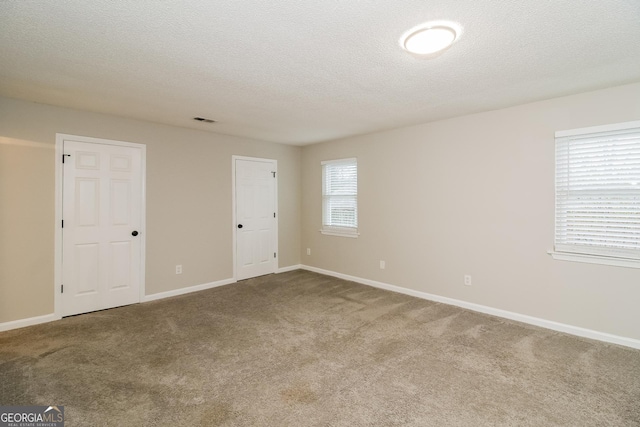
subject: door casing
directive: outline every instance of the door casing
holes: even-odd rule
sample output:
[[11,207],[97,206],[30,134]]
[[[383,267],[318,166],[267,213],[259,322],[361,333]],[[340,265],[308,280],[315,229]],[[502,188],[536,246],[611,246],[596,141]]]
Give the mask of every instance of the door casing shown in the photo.
[[142,176],[141,205],[140,247],[141,251],[140,264],[140,279],[139,300],[143,302],[145,294],[146,238],[146,145],[128,142],[57,133],[56,137],[55,152],[55,207],[54,240],[55,244],[54,251],[54,314],[56,319],[62,318],[62,297],[61,293],[63,266],[62,252],[63,246],[62,224],[63,214],[63,170],[62,157],[64,153],[64,140],[72,140],[82,142],[119,146],[134,147],[141,150],[141,172]]

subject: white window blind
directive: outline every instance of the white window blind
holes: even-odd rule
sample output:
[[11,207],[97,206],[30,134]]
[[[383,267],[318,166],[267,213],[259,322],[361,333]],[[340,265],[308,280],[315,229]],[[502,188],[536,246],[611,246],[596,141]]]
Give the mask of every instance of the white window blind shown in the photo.
[[640,121],[626,124],[556,133],[556,175],[555,250],[559,252],[640,260]]
[[321,231],[326,234],[357,235],[358,220],[357,199],[357,158],[335,160],[322,162],[323,190],[323,222]]

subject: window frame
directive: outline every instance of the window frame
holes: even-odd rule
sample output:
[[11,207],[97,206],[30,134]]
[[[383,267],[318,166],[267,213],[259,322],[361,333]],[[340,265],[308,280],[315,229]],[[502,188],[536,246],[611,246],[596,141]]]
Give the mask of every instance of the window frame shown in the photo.
[[[554,148],[556,153],[554,163],[555,168],[554,181],[555,190],[554,211],[554,250],[547,252],[555,259],[560,260],[599,264],[635,268],[640,268],[640,251],[636,254],[628,254],[620,253],[618,249],[614,248],[609,249],[604,245],[589,247],[589,245],[572,245],[566,242],[559,242],[559,217],[559,212],[566,214],[558,205],[562,202],[570,204],[570,195],[559,195],[559,174],[563,173],[558,157],[558,147],[560,143],[567,144],[569,139],[573,137],[583,141],[589,138],[596,138],[601,139],[608,136],[615,137],[623,134],[640,132],[640,121],[621,123],[555,132]],[[598,189],[602,195],[621,190],[613,189]],[[567,194],[573,192],[568,184],[566,190]],[[632,232],[636,231],[636,224],[632,224]],[[566,177],[571,173],[567,168]],[[573,189],[574,197],[577,191]],[[597,191],[589,189],[585,191]],[[633,170],[635,172],[635,165]],[[640,199],[640,187],[639,194]]]
[[[354,238],[359,237],[358,220],[358,165],[357,158],[353,157],[351,158],[346,158],[322,161],[321,163],[322,175],[322,215],[321,222],[322,226],[320,232],[325,235]],[[326,187],[327,179],[326,175],[327,167],[333,165],[339,165],[342,164],[354,164],[356,169],[356,189],[355,194],[344,195],[328,194]],[[340,226],[327,224],[328,221],[326,217],[327,211],[327,202],[333,197],[344,197],[346,196],[355,198],[355,226]]]

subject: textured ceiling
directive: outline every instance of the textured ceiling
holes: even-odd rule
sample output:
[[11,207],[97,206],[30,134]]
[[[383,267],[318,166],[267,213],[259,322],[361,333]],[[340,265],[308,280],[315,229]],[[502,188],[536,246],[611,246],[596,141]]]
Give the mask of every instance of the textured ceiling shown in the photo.
[[[640,1],[636,0],[482,0],[319,0],[189,0],[75,0],[39,1],[1,0],[0,5],[0,95],[174,125],[291,144],[305,144],[440,119],[616,85],[640,81]],[[409,28],[429,20],[449,20],[459,23],[465,31],[457,43],[437,58],[425,60],[411,56],[400,48],[398,38]],[[216,124],[202,124],[191,119],[196,116],[216,119]]]

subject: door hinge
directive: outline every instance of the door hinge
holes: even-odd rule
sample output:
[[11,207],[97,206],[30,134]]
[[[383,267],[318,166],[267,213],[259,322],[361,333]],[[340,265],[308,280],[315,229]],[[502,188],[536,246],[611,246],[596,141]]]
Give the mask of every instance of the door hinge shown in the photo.
[[61,220],[61,228],[65,227],[64,226],[64,220]]
[[276,252],[274,252],[274,258],[276,258]]
[[274,211],[273,217],[276,218],[276,214]]
[[277,177],[276,176],[276,172],[274,171],[270,172],[273,174],[273,178]]
[[61,293],[65,292],[64,291],[64,286],[62,283],[61,288]]
[[68,154],[62,154],[62,162],[64,165],[65,161],[65,157],[69,157],[72,155]]

